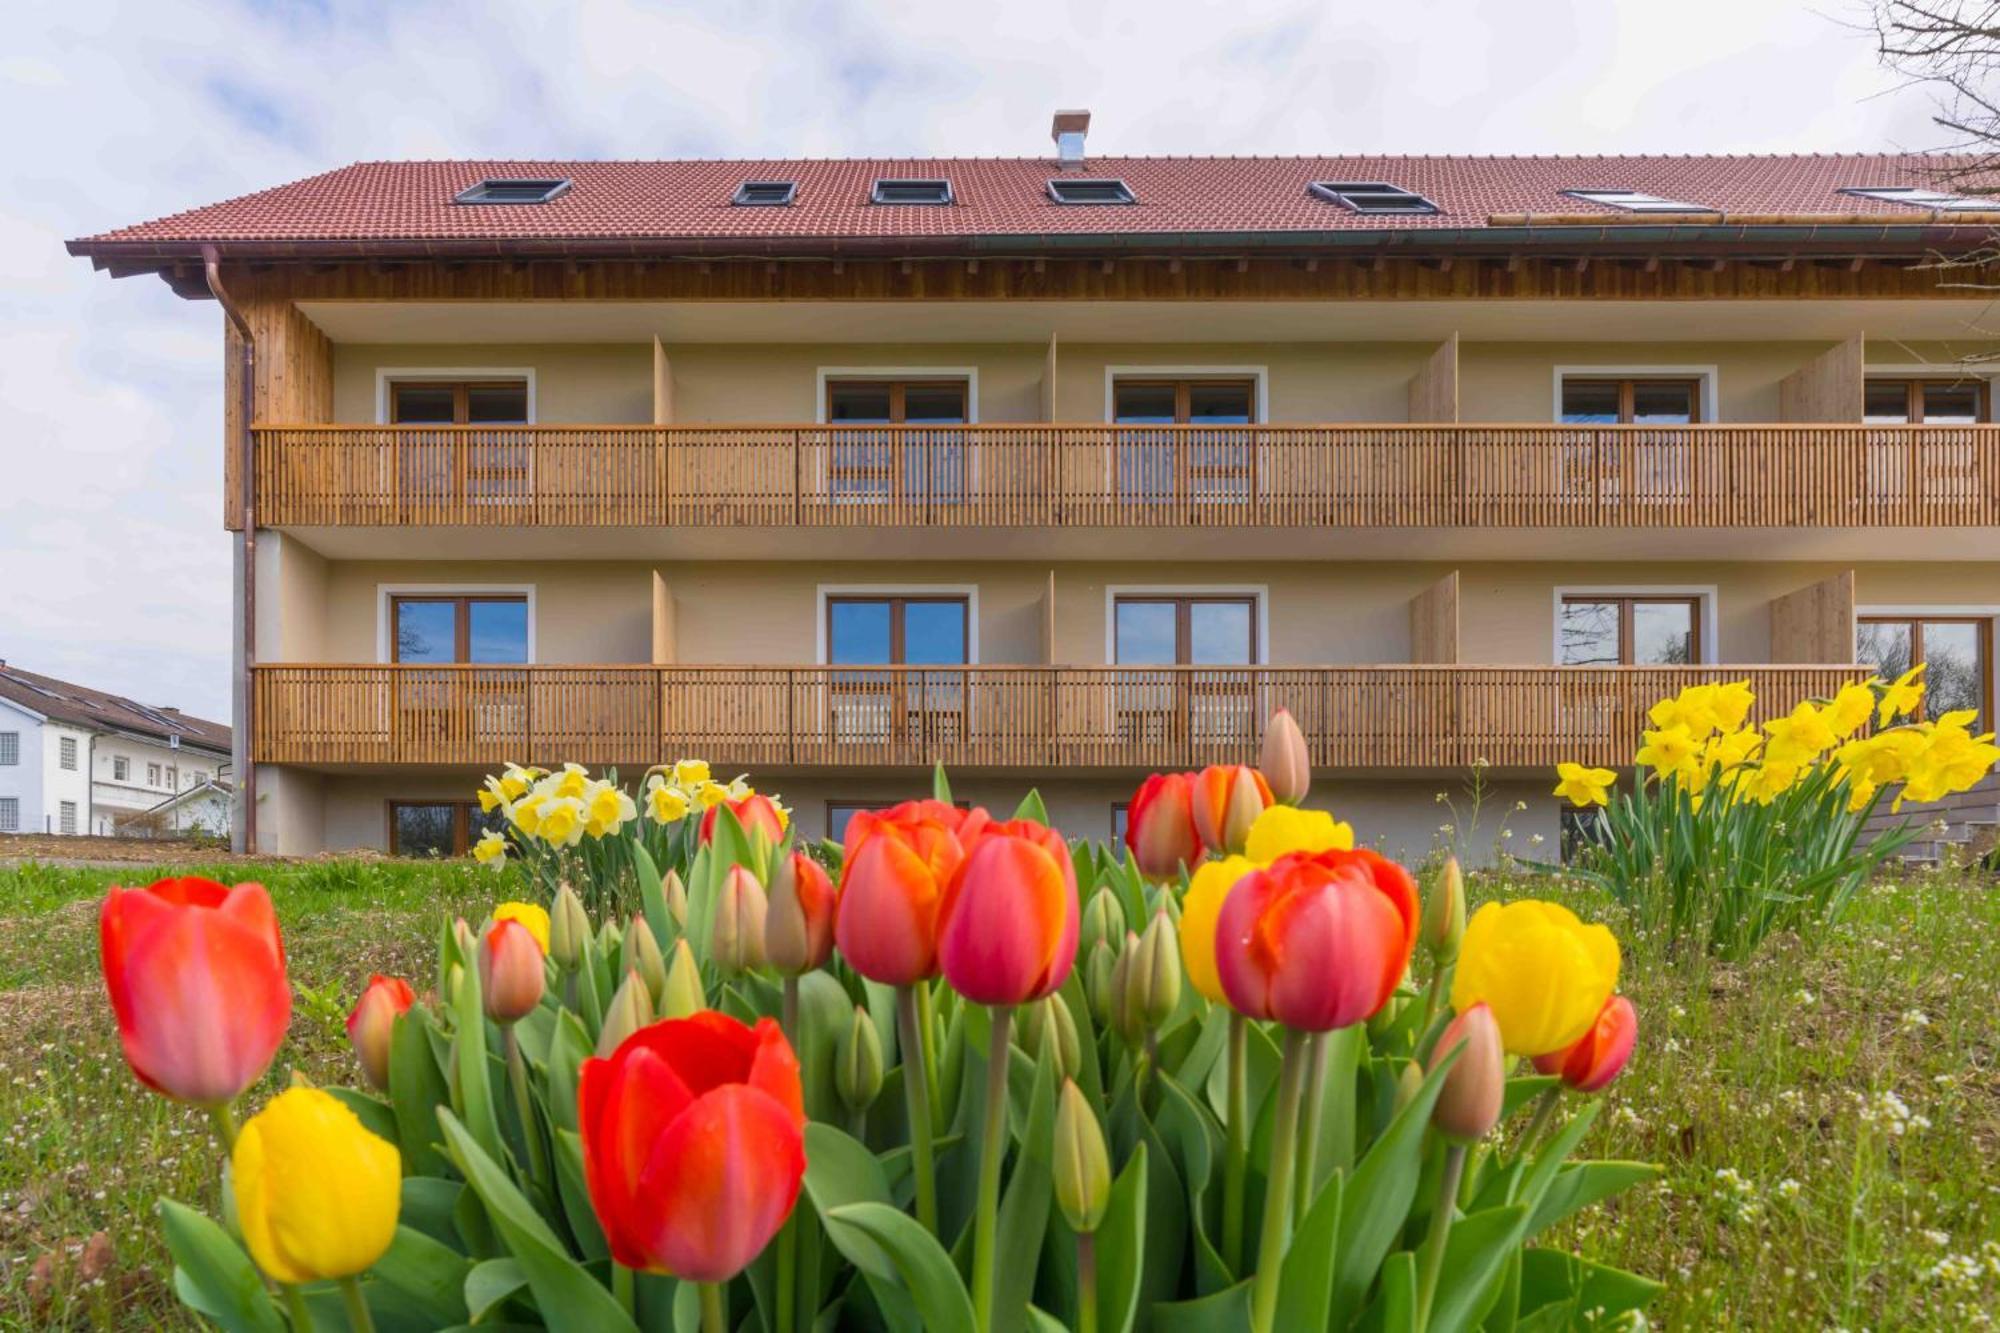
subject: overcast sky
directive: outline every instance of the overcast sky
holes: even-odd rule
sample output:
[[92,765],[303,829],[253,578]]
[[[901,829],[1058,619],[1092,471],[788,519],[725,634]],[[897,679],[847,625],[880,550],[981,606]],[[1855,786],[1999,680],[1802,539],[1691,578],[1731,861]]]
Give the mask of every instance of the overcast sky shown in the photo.
[[7,144],[0,199],[0,656],[12,664],[220,719],[228,718],[230,552],[220,522],[221,313],[213,303],[179,301],[155,278],[112,280],[62,252],[64,239],[198,205],[362,159],[488,156],[620,157],[1044,153],[1054,107],[1092,108],[1091,148],[1104,153],[1463,152],[1799,152],[1935,147],[1927,97],[1879,71],[1851,0],[1340,0],[1336,3],[1038,0],[986,5],[920,0],[651,4],[628,0],[307,3],[32,0],[0,20],[0,120]]

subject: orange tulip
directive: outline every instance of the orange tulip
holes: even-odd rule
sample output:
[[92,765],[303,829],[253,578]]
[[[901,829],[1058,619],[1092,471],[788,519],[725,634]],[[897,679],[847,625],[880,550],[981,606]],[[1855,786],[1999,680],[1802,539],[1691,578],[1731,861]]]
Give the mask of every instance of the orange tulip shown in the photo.
[[250,883],[227,887],[211,880],[189,877],[159,880],[145,889],[110,888],[100,911],[101,965],[126,1060],[142,1083],[172,1098],[212,1107],[226,1104],[246,1090],[267,1069],[288,1028],[292,998],[275,912],[263,885]]
[[1201,771],[1193,780],[1193,820],[1203,843],[1212,853],[1242,853],[1256,816],[1273,803],[1273,794],[1264,777],[1256,770],[1244,765],[1213,765]]
[[1403,868],[1370,851],[1334,851],[1289,854],[1237,881],[1223,903],[1215,931],[1215,955],[1220,982],[1230,1004],[1243,1014],[1307,1031],[1327,1031],[1365,1020],[1382,1008],[1405,972],[1416,940],[1418,904],[1415,882]]
[[411,987],[403,979],[374,974],[346,1020],[347,1032],[368,1084],[378,1090],[388,1089],[389,1065],[394,1020],[411,1007],[415,998]]
[[1560,1075],[1566,1085],[1577,1092],[1594,1093],[1604,1088],[1622,1072],[1635,1047],[1637,1020],[1635,1006],[1623,995],[1612,995],[1589,1030],[1574,1044],[1565,1050],[1534,1057],[1535,1068],[1544,1075]]
[[1073,861],[1061,834],[1032,820],[986,824],[947,888],[939,910],[938,957],[947,980],[967,999],[987,1005],[1016,1005],[1039,999],[1059,988],[1073,968],[1080,926],[1080,910]]
[[719,810],[727,808],[734,814],[748,836],[762,833],[771,846],[776,846],[784,840],[786,821],[770,797],[756,793],[734,800],[726,800],[708,809],[703,815],[698,828],[698,840],[705,845],[712,841]]
[[490,923],[477,945],[477,963],[485,1012],[492,1021],[504,1025],[516,1022],[534,1010],[542,999],[545,984],[544,955],[534,935],[519,920],[505,919]]
[[803,853],[794,851],[773,869],[765,923],[765,957],[768,962],[786,975],[801,975],[823,966],[832,955],[835,897],[831,879],[819,863]]
[[843,957],[861,975],[888,985],[908,985],[937,975],[938,910],[946,886],[965,858],[961,830],[974,836],[988,822],[984,811],[963,812],[941,801],[909,802],[883,811],[856,813],[846,835],[846,857],[835,915],[835,941]]
[[801,1082],[796,1057],[775,1021],[765,1017],[753,1028],[713,1010],[654,1024],[628,1037],[608,1059],[589,1058],[582,1064],[578,1100],[586,1185],[613,1258],[624,1266],[702,1283],[730,1280],[756,1258],[791,1215],[806,1167]]
[[1192,869],[1201,858],[1202,842],[1193,819],[1194,775],[1183,773],[1155,773],[1144,780],[1132,798],[1128,808],[1125,842],[1142,874],[1157,881],[1178,876],[1183,865]]

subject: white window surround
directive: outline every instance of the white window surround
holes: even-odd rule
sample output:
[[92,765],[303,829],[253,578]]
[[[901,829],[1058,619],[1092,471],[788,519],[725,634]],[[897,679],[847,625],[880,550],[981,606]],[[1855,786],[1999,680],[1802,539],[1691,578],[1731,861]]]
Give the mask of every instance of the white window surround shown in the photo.
[[1697,379],[1702,424],[1712,424],[1719,421],[1719,367],[1715,365],[1607,365],[1558,365],[1553,368],[1551,421],[1560,423],[1562,418],[1562,391],[1565,378],[1662,378]]
[[[536,585],[530,584],[427,583],[421,584],[377,584],[377,663],[390,665],[394,659],[391,650],[391,620],[392,598],[399,596],[482,596],[487,595],[524,596],[526,603],[526,626],[527,650],[524,665],[536,664],[537,658],[537,604]],[[503,666],[511,664],[495,663],[488,665]]]
[[1119,597],[1167,597],[1248,596],[1254,600],[1255,628],[1255,665],[1269,665],[1269,645],[1268,585],[1214,585],[1176,583],[1140,585],[1122,584],[1105,586],[1105,665],[1116,665],[1116,603]]
[[531,424],[538,422],[536,370],[531,367],[496,368],[490,367],[378,367],[375,372],[376,388],[376,424],[390,424],[390,386],[392,381],[439,381],[517,379],[526,381],[526,420]]
[[1719,663],[1718,585],[1663,585],[1604,585],[1558,586],[1553,589],[1551,608],[1551,664],[1561,664],[1561,609],[1567,597],[1693,597],[1698,599],[1699,632],[1701,656],[1700,665],[1713,665]]
[[820,665],[828,665],[828,602],[832,597],[962,597],[966,600],[967,630],[966,652],[968,665],[979,665],[979,590],[976,584],[891,584],[822,584],[817,586],[815,626],[815,662]]
[[827,390],[829,381],[853,379],[872,380],[917,379],[963,379],[966,383],[966,424],[979,424],[979,373],[977,367],[955,366],[905,366],[868,366],[818,367],[816,371],[815,400],[815,424],[827,424]]
[[1252,379],[1256,424],[1269,424],[1268,385],[1268,367],[1264,365],[1107,365],[1104,370],[1104,420],[1108,425],[1115,420],[1115,386],[1118,379],[1186,378],[1191,379]]

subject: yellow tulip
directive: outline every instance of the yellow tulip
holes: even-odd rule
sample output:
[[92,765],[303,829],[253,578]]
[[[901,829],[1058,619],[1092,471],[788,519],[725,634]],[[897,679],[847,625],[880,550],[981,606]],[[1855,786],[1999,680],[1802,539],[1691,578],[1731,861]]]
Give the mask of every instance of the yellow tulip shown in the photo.
[[537,904],[519,901],[503,902],[495,908],[492,915],[495,922],[514,920],[523,925],[535,939],[544,955],[548,953],[550,945],[550,918],[548,912]]
[[294,1284],[349,1277],[367,1270],[384,1254],[395,1237],[400,1202],[401,1172],[398,1149],[366,1129],[356,1115],[336,1098],[317,1088],[302,1086],[284,1090],[243,1126],[231,1156],[233,1192],[243,1239],[258,1267],[278,1282]]
[[1215,956],[1215,937],[1221,908],[1229,892],[1240,879],[1259,867],[1245,856],[1234,856],[1203,862],[1195,871],[1181,906],[1179,941],[1186,980],[1201,994],[1214,1003],[1227,1003],[1219,978]]
[[1537,1056],[1568,1048],[1588,1031],[1616,986],[1621,956],[1616,938],[1603,925],[1585,924],[1562,905],[1538,900],[1521,900],[1505,904],[1487,902],[1474,914],[1466,929],[1451,990],[1452,1007],[1462,1014],[1478,1003],[1488,1004],[1498,1022],[1506,1052],[1516,1056]]
[[1611,770],[1599,768],[1588,768],[1576,763],[1564,762],[1557,765],[1559,781],[1552,794],[1566,798],[1576,807],[1586,807],[1607,804],[1609,787],[1616,781],[1616,774]]
[[1352,850],[1355,844],[1352,826],[1326,812],[1274,804],[1265,808],[1252,822],[1246,840],[1245,853],[1249,860],[1261,864],[1268,864],[1283,855],[1296,852],[1315,853],[1330,850]]
[[1878,706],[1878,721],[1885,725],[1894,717],[1909,715],[1915,711],[1923,698],[1925,687],[1919,678],[1928,664],[1920,663],[1912,667],[1883,689]]
[[496,830],[488,830],[478,841],[472,849],[475,859],[482,864],[504,864],[506,859],[507,845],[505,836]]

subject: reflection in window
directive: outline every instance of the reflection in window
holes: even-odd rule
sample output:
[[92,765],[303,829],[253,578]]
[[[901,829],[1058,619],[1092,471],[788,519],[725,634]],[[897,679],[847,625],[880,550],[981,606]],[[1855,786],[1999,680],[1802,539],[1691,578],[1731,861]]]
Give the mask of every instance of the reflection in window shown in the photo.
[[829,443],[829,484],[835,498],[887,500],[898,494],[952,500],[964,495],[964,442],[961,432],[941,429],[968,423],[969,387],[964,379],[939,380],[860,380],[828,381],[826,415],[828,424],[847,427],[892,426],[932,428],[919,432],[842,430]]
[[1925,663],[1925,695],[1919,716],[1935,719],[1951,711],[1972,710],[1979,714],[1981,728],[1992,715],[1992,620],[1979,617],[1932,618],[1868,616],[1857,621],[1857,661],[1874,667],[1880,675],[1893,680],[1918,663]]
[[529,658],[527,600],[525,596],[396,596],[392,601],[394,661],[401,663],[525,663]]
[[961,597],[837,597],[828,600],[828,662],[849,665],[927,664],[962,665],[968,662],[968,601]]
[[489,830],[504,831],[507,819],[500,811],[482,812],[476,804],[464,802],[396,802],[389,803],[390,851],[392,855],[416,857],[447,857],[468,855],[475,842]]
[[1637,379],[1569,376],[1563,379],[1561,393],[1561,421],[1565,424],[1617,424],[1670,425],[1689,424],[1699,421],[1700,385],[1697,379]]
[[[1250,490],[1250,443],[1235,432],[1192,431],[1121,436],[1117,444],[1118,495],[1128,499],[1169,501],[1184,493],[1191,499],[1204,502],[1241,501]],[[1255,381],[1239,379],[1119,379],[1113,387],[1113,419],[1116,424],[1134,426],[1236,427],[1255,422]]]
[[1118,597],[1114,609],[1114,646],[1117,665],[1249,665],[1255,662],[1255,606],[1253,597],[1225,596],[1186,596]]
[[1560,609],[1559,634],[1559,661],[1565,665],[1602,666],[1629,665],[1680,665],[1700,662],[1699,599],[1690,597],[1608,596],[1565,596]]
[[1870,378],[1864,384],[1864,421],[1870,424],[1918,424],[1957,425],[1974,424],[1987,420],[1987,383],[1983,380],[1959,379],[1892,379]]

